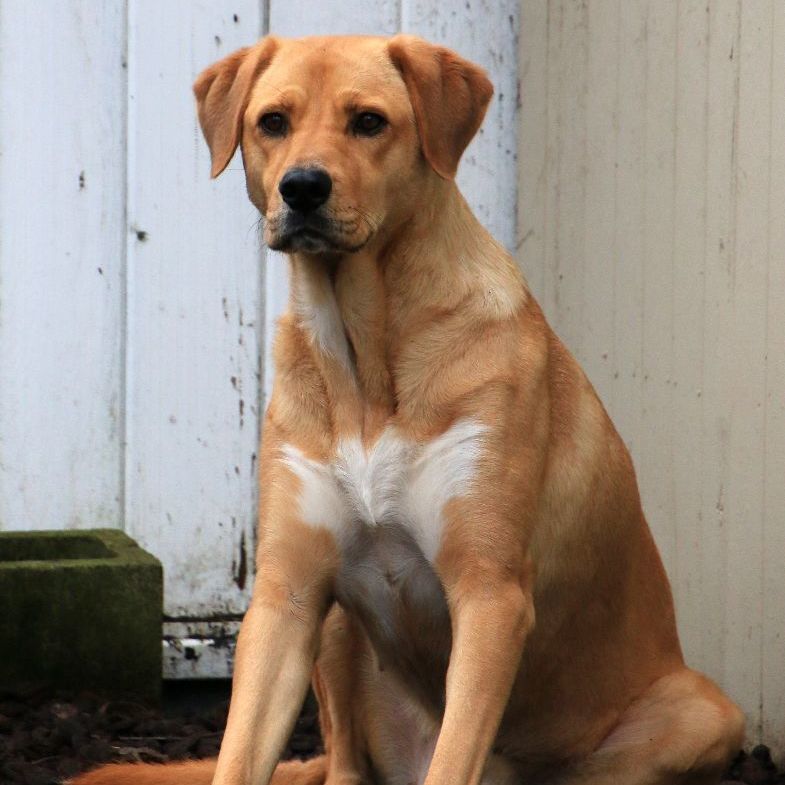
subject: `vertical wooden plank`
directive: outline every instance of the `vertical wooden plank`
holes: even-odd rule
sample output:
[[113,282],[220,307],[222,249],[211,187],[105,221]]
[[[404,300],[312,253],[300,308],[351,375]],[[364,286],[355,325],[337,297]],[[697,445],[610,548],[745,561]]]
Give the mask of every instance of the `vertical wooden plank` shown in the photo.
[[[432,0],[427,2],[386,0],[371,7],[358,1],[322,8],[301,0],[285,3],[279,0],[272,0],[270,7],[270,31],[281,36],[300,36],[314,34],[360,33],[390,35],[401,29],[450,46],[488,69],[496,87],[496,93],[483,128],[464,156],[458,182],[480,218],[496,237],[512,250],[515,243],[517,173],[516,166],[518,85],[517,81],[518,3],[507,0],[499,4],[481,0],[475,5],[441,7]],[[268,252],[265,277],[268,306],[265,313],[266,337],[265,393],[269,396],[273,370],[270,363],[270,344],[276,320],[285,306],[288,291],[286,262],[277,254]]]
[[728,348],[733,358],[733,371],[726,379],[732,418],[728,444],[730,467],[724,505],[729,527],[727,613],[724,684],[741,703],[747,714],[749,732],[759,736],[761,730],[762,570],[764,476],[762,461],[764,450],[764,409],[766,370],[760,354],[766,344],[766,326],[768,227],[770,113],[771,19],[769,3],[742,3],[739,46],[738,111],[736,121],[736,230],[732,266],[733,303],[727,315],[733,329]]
[[[371,5],[361,0],[349,0],[340,4],[314,3],[309,0],[270,0],[269,11],[270,16],[269,25],[270,32],[278,36],[299,37],[311,35],[350,34],[392,35],[398,30],[400,18],[400,0],[381,0]],[[271,393],[274,373],[271,350],[277,320],[286,308],[288,300],[288,263],[284,255],[267,250],[265,265],[265,281],[266,303],[265,309],[264,378],[264,400],[266,405]]]
[[83,0],[47,4],[17,2],[0,5],[0,327],[0,528],[33,529],[121,525],[122,355],[125,147],[124,2],[98,4]]
[[670,575],[675,567],[676,535],[672,456],[673,444],[672,345],[675,154],[677,12],[672,4],[648,2],[646,23],[645,118],[645,200],[642,255],[643,259],[642,344],[641,408],[642,426],[648,436],[635,457],[644,509]]
[[731,409],[728,380],[734,377],[733,328],[730,316],[733,306],[733,268],[735,264],[735,183],[736,171],[735,122],[738,114],[739,38],[740,11],[737,3],[713,4],[710,9],[706,143],[706,219],[703,315],[703,371],[700,391],[701,415],[700,462],[690,472],[700,471],[701,497],[700,520],[696,527],[700,540],[699,558],[693,569],[701,575],[702,610],[699,625],[701,665],[711,677],[724,683],[726,672],[725,629],[736,622],[729,613],[726,601],[728,592],[734,590],[734,580],[729,581],[728,531],[731,524],[726,512],[729,475],[736,469],[730,465],[729,444]]
[[765,360],[766,366],[766,385],[764,407],[764,426],[765,449],[764,455],[765,511],[763,562],[762,699],[762,739],[774,745],[779,760],[785,759],[785,616],[785,484],[785,326],[785,223],[782,219],[782,210],[785,203],[785,91],[782,87],[782,76],[785,72],[785,5],[772,1],[771,41],[772,48],[768,81],[769,98],[771,106],[769,120],[770,182],[768,200],[768,251]]
[[[617,81],[618,97],[615,180],[615,215],[613,265],[615,304],[613,315],[614,348],[613,353],[614,420],[617,428],[635,459],[646,449],[641,428],[642,393],[641,388],[642,363],[643,295],[643,244],[645,213],[645,156],[647,3],[643,0],[630,0],[619,4],[619,44],[617,52]],[[595,348],[592,365],[601,363]]]
[[562,306],[558,284],[561,263],[558,243],[561,218],[559,210],[559,190],[561,186],[559,178],[562,138],[559,113],[560,101],[559,64],[562,58],[562,35],[564,8],[562,0],[548,3],[546,35],[546,61],[547,75],[545,102],[545,125],[547,137],[545,165],[545,185],[543,199],[544,274],[541,306],[546,316],[559,325],[557,332],[569,345],[571,337],[563,335],[561,320]]
[[703,284],[705,251],[707,52],[708,15],[703,0],[691,0],[679,3],[676,49],[676,150],[674,191],[673,304],[672,336],[673,356],[672,395],[673,409],[670,415],[673,426],[672,470],[674,479],[676,543],[671,575],[677,597],[681,636],[686,655],[696,667],[702,667],[700,637],[704,596],[699,566],[701,559],[701,470],[702,458],[700,434],[703,345]]
[[165,609],[168,616],[205,618],[244,611],[253,572],[259,400],[259,361],[260,263],[255,210],[247,200],[239,155],[217,181],[209,180],[209,156],[197,125],[191,82],[202,68],[259,37],[264,25],[258,0],[239,0],[231,5],[161,4],[146,0],[129,0],[129,146],[127,500],[127,529],[163,561],[167,575]]
[[554,135],[554,157],[552,171],[556,187],[551,190],[549,204],[553,221],[551,250],[554,265],[549,271],[555,315],[559,322],[561,336],[571,350],[579,356],[590,376],[596,353],[584,353],[584,303],[583,290],[585,285],[584,254],[585,233],[584,216],[586,201],[586,132],[588,8],[586,4],[563,2],[552,16],[553,24],[549,54],[554,67],[549,119]]
[[401,0],[401,30],[447,46],[487,69],[496,90],[482,128],[465,153],[458,176],[458,184],[480,220],[493,235],[510,250],[514,249],[516,237],[518,98],[517,67],[519,16],[520,3],[516,0],[465,0],[461,3],[444,3],[437,0]]
[[548,121],[547,116],[548,73],[547,65],[548,31],[548,3],[521,3],[521,14],[519,52],[520,108],[518,148],[518,210],[517,217],[518,237],[516,243],[517,257],[532,290],[539,301],[543,302],[545,286],[545,200],[547,180]]
[[586,202],[584,210],[585,237],[584,246],[585,314],[583,343],[594,357],[598,354],[601,362],[594,362],[590,378],[606,405],[612,406],[613,353],[614,341],[613,329],[615,301],[612,272],[615,213],[616,130],[618,121],[618,97],[616,78],[619,42],[619,16],[617,4],[608,2],[589,4],[586,118],[587,147],[586,152]]
[[270,0],[270,32],[278,36],[299,37],[313,35],[347,35],[351,34],[374,35],[392,35],[397,31],[399,23],[399,0],[380,0],[371,4],[361,0],[345,0],[340,3],[317,3],[307,0]]

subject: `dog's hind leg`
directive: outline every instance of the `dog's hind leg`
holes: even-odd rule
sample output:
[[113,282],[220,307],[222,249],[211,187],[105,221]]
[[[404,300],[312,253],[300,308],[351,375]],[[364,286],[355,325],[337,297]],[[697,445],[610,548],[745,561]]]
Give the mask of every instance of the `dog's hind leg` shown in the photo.
[[696,672],[685,669],[659,679],[624,712],[618,724],[595,752],[568,773],[555,779],[554,785],[716,785],[733,756],[740,750],[744,735],[744,718],[742,712],[708,679]]
[[360,714],[360,679],[358,673],[364,657],[361,634],[356,622],[336,603],[328,615],[323,626],[321,644],[312,682],[319,704],[321,726],[327,761],[327,785],[357,785],[362,782],[368,782],[364,739]]

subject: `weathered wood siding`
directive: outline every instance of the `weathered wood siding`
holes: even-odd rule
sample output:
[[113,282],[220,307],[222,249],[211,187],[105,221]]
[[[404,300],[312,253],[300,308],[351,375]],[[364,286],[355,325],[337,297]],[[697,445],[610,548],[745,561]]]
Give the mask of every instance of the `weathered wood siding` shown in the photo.
[[209,154],[196,124],[190,86],[196,73],[211,62],[258,38],[266,23],[257,0],[238,0],[232,3],[162,3],[151,0],[128,0],[128,58],[127,331],[125,527],[165,562],[166,610],[170,616],[203,618],[243,612],[248,597],[254,549],[260,374],[259,345],[263,302],[256,212],[247,200],[239,155],[217,181],[209,179]]
[[518,248],[521,263],[550,321],[587,370],[633,454],[646,511],[673,583],[685,652],[690,663],[715,677],[746,710],[751,734],[785,751],[785,80],[785,5],[779,0],[722,0],[666,2],[659,0],[554,0],[522,3]]
[[779,746],[785,738],[785,93],[785,5],[778,0],[623,0],[461,0],[382,0],[378,3],[241,0],[220,3],[138,0],[39,2],[0,2],[0,527],[8,529],[114,526],[125,528],[162,559],[166,568],[166,606],[175,636],[212,635],[205,620],[232,622],[245,607],[252,578],[259,420],[270,381],[269,343],[286,295],[286,261],[261,250],[238,159],[213,183],[190,92],[191,80],[205,65],[271,30],[279,34],[409,31],[449,45],[488,68],[498,90],[483,131],[468,151],[458,178],[481,218],[518,256],[549,318],[583,363],[634,454],[647,512],[674,584],[685,648],[690,661],[719,680],[747,710],[753,734]]
[[[515,238],[517,33],[519,12],[516,0],[454,0],[317,3],[298,0],[239,0],[221,3],[139,0],[36,2],[2,0],[0,14],[0,527],[10,529],[111,526],[124,528],[165,563],[167,615],[177,620],[232,620],[244,611],[252,582],[259,422],[271,376],[268,345],[287,294],[285,259],[260,249],[255,209],[247,201],[239,156],[218,180],[210,182],[208,154],[196,121],[190,85],[200,69],[271,30],[280,35],[414,32],[451,46],[489,68],[498,90],[486,126],[470,150],[460,175],[477,210],[491,229],[512,248]],[[186,631],[197,637],[210,627],[196,623]]]
[[124,6],[80,0],[41,4],[13,1],[0,3],[0,527],[38,529],[99,525],[118,526],[122,518],[123,351],[124,343],[126,75],[122,64],[126,24]]

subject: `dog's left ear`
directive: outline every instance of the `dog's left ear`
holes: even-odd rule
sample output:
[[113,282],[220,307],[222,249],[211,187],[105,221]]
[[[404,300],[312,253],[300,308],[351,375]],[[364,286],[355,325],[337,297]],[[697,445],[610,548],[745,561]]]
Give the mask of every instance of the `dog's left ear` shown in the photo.
[[251,89],[259,75],[269,66],[277,47],[277,40],[268,36],[253,46],[240,49],[205,69],[197,78],[193,86],[200,124],[211,154],[211,175],[214,179],[224,170],[230,161],[241,139],[243,115],[247,106]]
[[415,36],[397,35],[390,39],[388,49],[392,61],[401,73],[410,97],[424,154],[431,167],[444,179],[454,178],[462,154],[480,127],[493,92],[493,87],[484,70],[446,48],[433,45]]

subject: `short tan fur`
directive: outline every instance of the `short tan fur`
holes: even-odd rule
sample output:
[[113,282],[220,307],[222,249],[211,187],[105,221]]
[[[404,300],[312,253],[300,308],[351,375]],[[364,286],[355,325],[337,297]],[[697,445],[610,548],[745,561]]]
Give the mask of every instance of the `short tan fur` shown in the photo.
[[[217,177],[241,146],[250,198],[265,218],[265,242],[289,254],[292,288],[290,308],[277,327],[274,391],[264,424],[257,580],[239,639],[229,721],[218,762],[108,767],[75,779],[75,785],[285,785],[562,783],[566,785],[701,785],[715,782],[743,739],[743,714],[710,680],[684,666],[668,581],[644,517],[630,456],[585,375],[549,327],[511,256],[480,226],[453,181],[463,151],[481,124],[493,90],[483,70],[446,49],[404,34],[393,38],[333,37],[286,40],[269,37],[210,66],[195,82],[199,116]],[[320,703],[326,755],[306,763],[277,764],[311,679]],[[324,200],[302,210],[301,199]]]

